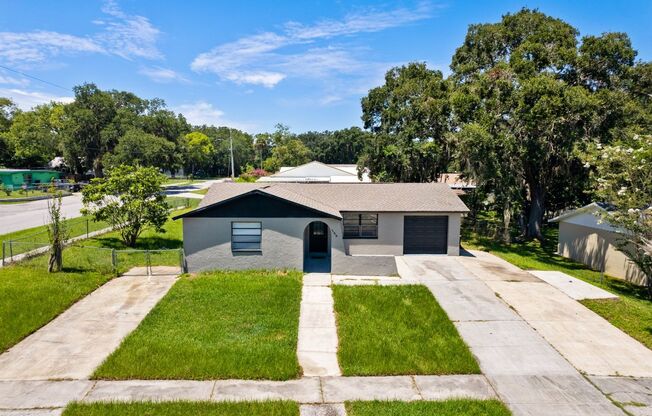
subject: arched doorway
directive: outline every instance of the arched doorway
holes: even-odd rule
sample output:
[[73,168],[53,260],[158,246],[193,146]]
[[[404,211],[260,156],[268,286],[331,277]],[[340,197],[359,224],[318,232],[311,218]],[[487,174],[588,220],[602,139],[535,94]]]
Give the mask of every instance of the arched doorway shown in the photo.
[[331,269],[331,261],[330,248],[331,244],[330,237],[330,230],[327,224],[321,221],[314,221],[307,225],[304,231],[304,272],[330,273]]

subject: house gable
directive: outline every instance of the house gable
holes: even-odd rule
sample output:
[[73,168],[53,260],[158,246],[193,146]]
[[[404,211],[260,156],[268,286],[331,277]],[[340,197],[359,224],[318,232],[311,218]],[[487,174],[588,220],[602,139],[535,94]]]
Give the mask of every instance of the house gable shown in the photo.
[[343,176],[352,176],[356,177],[358,176],[344,170],[329,166],[320,162],[309,162],[309,163],[285,170],[271,176],[274,177],[320,177]]
[[190,217],[201,218],[317,218],[338,218],[333,215],[278,197],[259,191],[254,191],[245,194],[180,215],[174,218],[186,218]]

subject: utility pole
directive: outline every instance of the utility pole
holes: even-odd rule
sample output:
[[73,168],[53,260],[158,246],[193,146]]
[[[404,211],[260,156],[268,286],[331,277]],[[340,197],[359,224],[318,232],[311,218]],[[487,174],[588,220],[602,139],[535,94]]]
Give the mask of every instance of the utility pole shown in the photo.
[[233,179],[235,178],[234,167],[234,163],[233,146],[232,131],[233,130],[229,129],[230,148],[230,152],[231,172],[231,178]]

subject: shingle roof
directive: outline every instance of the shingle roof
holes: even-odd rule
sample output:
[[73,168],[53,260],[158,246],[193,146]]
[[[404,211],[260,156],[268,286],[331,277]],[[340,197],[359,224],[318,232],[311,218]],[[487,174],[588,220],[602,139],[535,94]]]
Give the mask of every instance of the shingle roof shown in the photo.
[[248,193],[262,193],[277,197],[340,218],[342,212],[364,211],[381,212],[468,212],[468,209],[455,193],[444,183],[333,183],[325,184],[287,183],[232,183],[226,182],[214,184],[198,206],[198,211]]

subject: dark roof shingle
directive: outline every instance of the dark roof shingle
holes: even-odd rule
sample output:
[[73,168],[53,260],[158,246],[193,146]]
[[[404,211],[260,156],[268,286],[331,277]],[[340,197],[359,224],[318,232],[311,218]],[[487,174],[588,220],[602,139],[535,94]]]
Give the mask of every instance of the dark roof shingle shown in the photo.
[[456,194],[444,183],[330,183],[326,184],[288,183],[238,183],[227,182],[213,184],[197,209],[201,209],[247,193],[260,192],[281,198],[341,218],[340,212],[355,211],[394,212],[456,212],[465,213],[469,210]]

